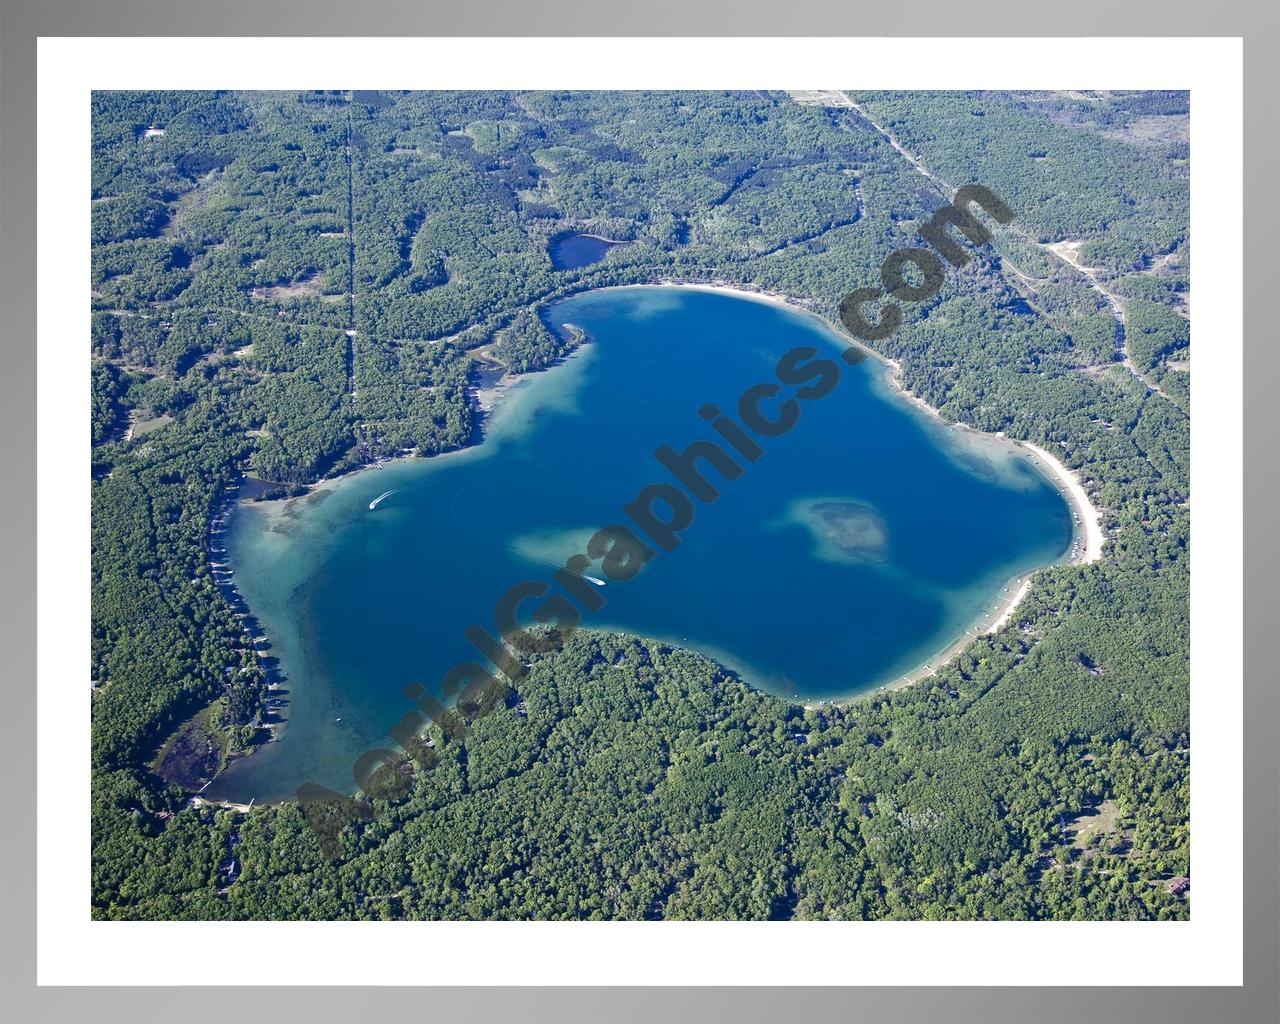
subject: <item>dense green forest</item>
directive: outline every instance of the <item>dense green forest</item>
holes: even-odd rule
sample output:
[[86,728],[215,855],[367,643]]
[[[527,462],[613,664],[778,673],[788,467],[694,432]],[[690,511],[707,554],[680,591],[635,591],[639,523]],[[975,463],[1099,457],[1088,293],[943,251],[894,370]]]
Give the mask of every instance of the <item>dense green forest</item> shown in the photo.
[[[96,93],[93,100],[92,228],[93,658],[93,914],[105,918],[1186,918],[1190,899],[1168,882],[1189,876],[1189,234],[1185,93],[849,93],[847,103],[798,102],[785,93]],[[885,255],[908,244],[948,194],[944,183],[984,182],[1013,206],[1018,218],[877,348],[902,364],[903,384],[951,419],[1045,445],[1078,472],[1104,514],[1108,543],[1099,563],[1043,570],[1011,623],[914,688],[809,711],[749,689],[703,658],[642,639],[583,632],[535,662],[519,691],[457,741],[437,732],[350,802],[228,809],[190,803],[202,781],[265,737],[267,667],[217,569],[217,522],[245,475],[278,494],[388,456],[439,453],[477,441],[484,426],[473,393],[482,365],[527,372],[552,364],[574,343],[545,328],[541,305],[582,288],[670,279],[735,283],[785,293],[833,319],[843,294],[876,281]],[[623,241],[597,264],[557,271],[547,247],[574,230]],[[936,178],[922,175],[892,143],[915,155]]]

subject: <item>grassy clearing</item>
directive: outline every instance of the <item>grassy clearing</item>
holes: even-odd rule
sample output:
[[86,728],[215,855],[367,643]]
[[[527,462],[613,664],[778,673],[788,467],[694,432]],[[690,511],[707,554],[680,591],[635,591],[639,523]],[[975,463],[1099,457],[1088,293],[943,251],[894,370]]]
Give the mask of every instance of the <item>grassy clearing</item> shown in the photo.
[[131,438],[137,438],[159,430],[173,422],[173,417],[166,415],[162,415],[145,419],[139,419],[131,425]]
[[1086,810],[1065,825],[1069,832],[1074,831],[1071,845],[1080,850],[1087,850],[1093,845],[1095,839],[1101,839],[1103,847],[1107,847],[1125,838],[1118,825],[1119,817],[1119,810],[1115,800],[1107,799],[1097,806]]

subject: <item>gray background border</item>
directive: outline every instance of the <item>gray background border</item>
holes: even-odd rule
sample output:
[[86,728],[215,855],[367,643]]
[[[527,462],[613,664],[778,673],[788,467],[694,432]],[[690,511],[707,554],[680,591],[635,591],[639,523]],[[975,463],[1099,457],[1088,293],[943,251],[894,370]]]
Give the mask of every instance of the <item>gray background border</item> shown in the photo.
[[[596,1],[420,2],[416,0],[210,0],[188,3],[135,0],[0,0],[0,295],[4,312],[0,350],[0,497],[4,498],[0,545],[0,642],[4,674],[0,697],[0,910],[0,1015],[4,1020],[189,1021],[503,1020],[574,1021],[618,1020],[1149,1021],[1280,1021],[1280,871],[1280,774],[1277,666],[1280,662],[1280,561],[1277,544],[1280,348],[1274,291],[1280,276],[1277,188],[1280,8],[1275,0],[1101,0],[950,3],[927,0],[884,2],[727,2],[691,0],[620,3]],[[1245,564],[1244,986],[1240,988],[471,988],[299,987],[249,988],[35,988],[35,974],[35,350],[36,38],[40,36],[323,36],[574,35],[707,36],[1240,36],[1244,41],[1245,119]]]

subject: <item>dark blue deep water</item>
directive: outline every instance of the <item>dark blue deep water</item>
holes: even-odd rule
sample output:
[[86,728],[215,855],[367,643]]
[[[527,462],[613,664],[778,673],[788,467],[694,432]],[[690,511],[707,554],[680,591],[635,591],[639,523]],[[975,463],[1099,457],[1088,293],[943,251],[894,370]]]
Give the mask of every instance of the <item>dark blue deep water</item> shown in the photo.
[[[414,680],[435,687],[452,664],[477,657],[461,633],[472,622],[492,627],[496,598],[519,580],[546,580],[599,526],[629,522],[621,510],[647,483],[672,479],[653,457],[656,448],[715,436],[697,411],[708,402],[732,412],[747,387],[773,379],[780,354],[802,344],[837,360],[845,344],[817,319],[758,301],[680,288],[627,288],[586,293],[551,307],[549,321],[582,328],[592,340],[564,364],[516,383],[491,419],[485,443],[455,455],[367,470],[288,503],[242,504],[232,522],[228,547],[241,593],[264,625],[288,682],[289,720],[278,741],[232,767],[210,787],[209,795],[238,799],[284,796],[308,780],[349,791],[352,763],[411,708],[401,689]],[[785,437],[759,439],[766,452],[732,483],[707,473],[723,494],[698,510],[675,551],[657,556],[637,579],[602,587],[608,606],[582,623],[652,636],[704,652],[766,691],[806,701],[849,696],[891,682],[934,658],[989,612],[1012,577],[1063,557],[1072,541],[1068,503],[1019,448],[947,429],[890,391],[884,366],[871,359],[842,369],[839,385],[825,398],[800,403],[802,419]]]
[[576,269],[600,261],[614,245],[623,244],[585,235],[570,235],[559,238],[551,244],[548,251],[553,267],[557,270],[565,270]]

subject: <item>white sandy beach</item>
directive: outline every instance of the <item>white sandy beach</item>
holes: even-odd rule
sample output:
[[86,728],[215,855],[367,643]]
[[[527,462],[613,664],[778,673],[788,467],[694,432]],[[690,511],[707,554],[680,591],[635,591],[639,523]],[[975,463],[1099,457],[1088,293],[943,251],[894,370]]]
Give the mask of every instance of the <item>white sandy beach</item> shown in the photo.
[[1013,612],[1029,592],[1031,585],[1030,579],[1022,578],[1021,584],[1013,595],[1003,603],[1001,612],[995,620],[991,622],[985,631],[987,635],[997,633],[1009,620]]
[[676,280],[663,280],[652,285],[624,286],[616,287],[674,287],[707,292],[729,294],[742,298],[751,299],[817,315],[805,303],[782,294],[753,289],[727,283],[701,283]]
[[[882,691],[894,691],[903,689],[935,674],[958,656],[977,637],[996,633],[1007,624],[1016,608],[1031,590],[1030,573],[1016,578],[1007,585],[1005,594],[991,611],[943,649],[936,652],[923,663],[893,680],[877,687]],[[861,699],[864,695],[828,702],[843,704]],[[807,704],[808,709],[817,705]]]
[[1069,498],[1071,506],[1084,528],[1084,549],[1076,560],[1079,564],[1089,564],[1100,559],[1105,536],[1101,524],[1101,514],[1093,505],[1080,479],[1048,451],[1030,442],[1023,441],[1018,443],[1034,452],[1062,486]]

